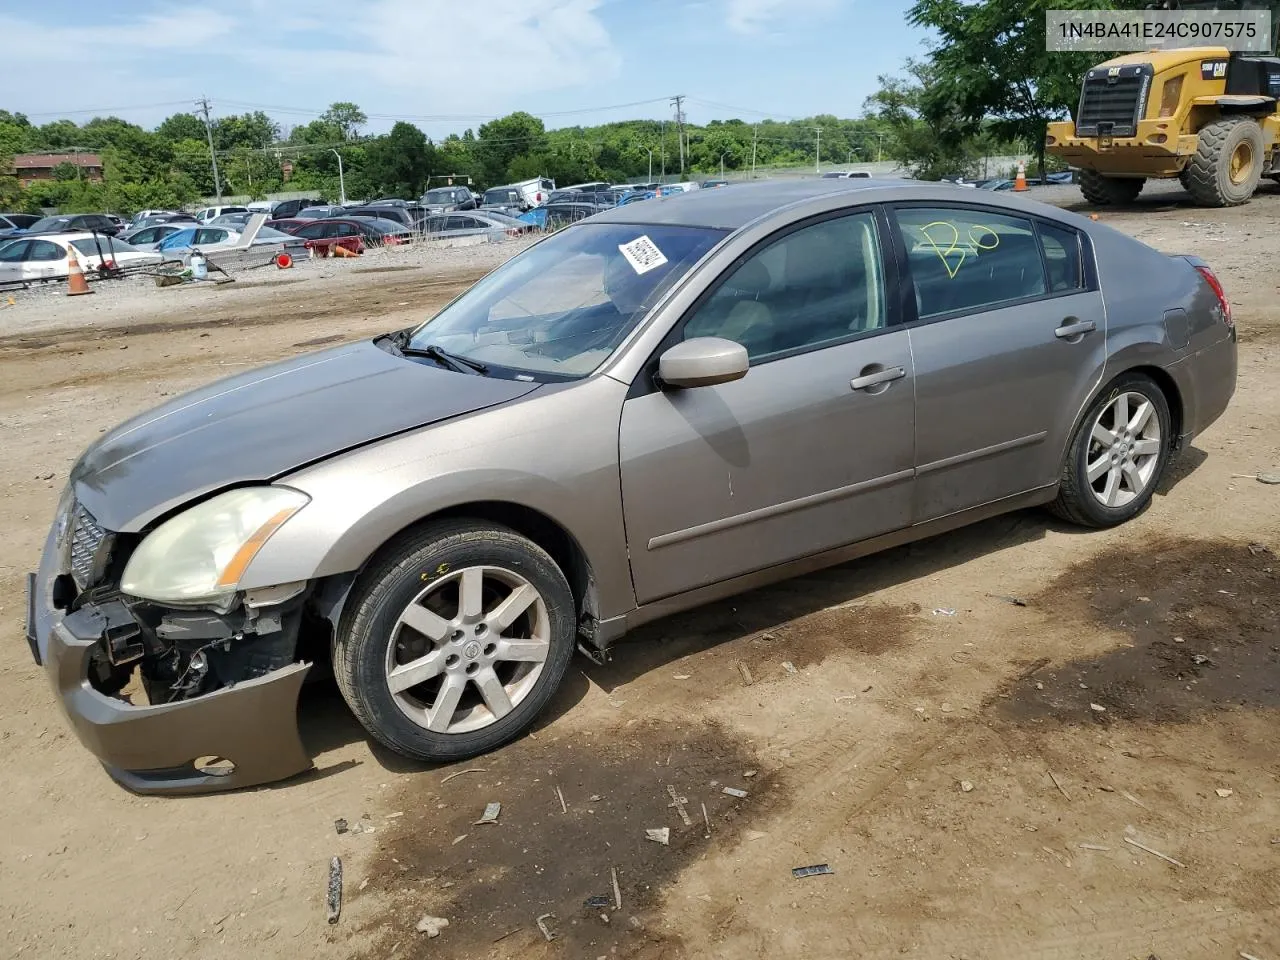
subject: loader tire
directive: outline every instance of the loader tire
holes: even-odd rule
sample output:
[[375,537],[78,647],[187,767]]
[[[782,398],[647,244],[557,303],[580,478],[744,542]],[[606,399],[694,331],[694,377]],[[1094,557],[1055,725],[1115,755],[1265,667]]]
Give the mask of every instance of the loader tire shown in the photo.
[[1144,178],[1123,178],[1109,177],[1095,171],[1081,170],[1079,174],[1080,189],[1085,199],[1096,205],[1112,205],[1132,203],[1140,193],[1145,183]]
[[1264,158],[1262,128],[1251,118],[1228,118],[1208,124],[1200,130],[1197,148],[1181,178],[1184,186],[1198,205],[1209,207],[1225,207],[1247,203],[1259,184]]

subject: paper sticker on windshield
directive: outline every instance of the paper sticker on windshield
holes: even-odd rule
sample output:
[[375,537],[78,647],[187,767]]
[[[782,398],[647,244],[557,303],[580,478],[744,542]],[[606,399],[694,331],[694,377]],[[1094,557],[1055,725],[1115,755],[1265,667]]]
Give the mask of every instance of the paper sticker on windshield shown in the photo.
[[620,251],[633,268],[637,274],[643,274],[668,262],[667,258],[655,244],[645,234],[634,240],[618,246]]

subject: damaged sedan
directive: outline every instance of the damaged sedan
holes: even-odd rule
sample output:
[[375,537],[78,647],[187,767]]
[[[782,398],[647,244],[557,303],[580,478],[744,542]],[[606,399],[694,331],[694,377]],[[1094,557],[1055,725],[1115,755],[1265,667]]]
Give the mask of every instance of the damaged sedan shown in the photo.
[[1236,335],[1227,298],[1209,266],[1193,257],[1164,255],[1101,224],[1027,200],[896,181],[816,180],[752,184],[615,208],[562,230],[518,254],[420,326],[316,352],[213,383],[134,418],[98,439],[74,465],[28,593],[28,640],[80,740],[121,784],[140,793],[192,793],[256,785],[309,769],[296,718],[299,689],[325,666],[370,737],[422,762],[451,762],[491,750],[522,734],[547,706],[577,649],[598,662],[626,631],[664,615],[1012,510],[1041,505],[1084,527],[1119,525],[1146,508],[1173,454],[1224,413],[1236,385]]

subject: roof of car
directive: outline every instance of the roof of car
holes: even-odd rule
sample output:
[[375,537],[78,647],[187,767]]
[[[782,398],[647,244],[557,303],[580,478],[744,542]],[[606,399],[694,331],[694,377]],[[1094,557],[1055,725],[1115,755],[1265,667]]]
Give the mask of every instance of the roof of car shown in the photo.
[[[850,203],[875,201],[960,199],[969,203],[975,202],[974,194],[951,185],[907,180],[875,179],[814,179],[772,180],[734,185],[732,189],[696,190],[606,209],[592,217],[592,222],[693,226],[734,230],[774,210],[807,200],[834,194],[849,194]],[[989,194],[981,199],[983,203],[1068,218],[1064,211],[1053,209],[1015,195],[1004,196]],[[856,196],[871,193],[876,196]]]

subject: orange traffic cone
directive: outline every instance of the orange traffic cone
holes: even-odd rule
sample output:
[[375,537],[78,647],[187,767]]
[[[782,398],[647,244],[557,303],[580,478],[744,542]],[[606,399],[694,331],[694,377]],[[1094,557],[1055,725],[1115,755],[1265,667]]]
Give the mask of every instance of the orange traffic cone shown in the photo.
[[81,269],[74,247],[68,246],[68,296],[90,294],[95,292],[89,286]]
[[1015,181],[1013,189],[1016,192],[1023,192],[1028,190],[1028,186],[1026,178],[1026,174],[1025,163],[1020,161],[1018,164]]
[[354,258],[359,256],[358,254],[340,243],[334,245],[332,253],[335,258]]

